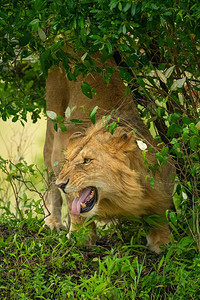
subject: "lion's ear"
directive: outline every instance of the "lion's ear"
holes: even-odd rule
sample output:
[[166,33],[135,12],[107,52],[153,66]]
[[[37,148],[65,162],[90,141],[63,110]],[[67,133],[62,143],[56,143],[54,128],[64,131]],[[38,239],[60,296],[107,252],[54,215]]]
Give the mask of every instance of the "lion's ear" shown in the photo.
[[113,140],[111,141],[112,145],[112,147],[118,151],[121,150],[125,152],[133,151],[136,146],[134,137],[132,132],[128,132],[130,133],[123,133],[121,134],[117,137],[113,137]]

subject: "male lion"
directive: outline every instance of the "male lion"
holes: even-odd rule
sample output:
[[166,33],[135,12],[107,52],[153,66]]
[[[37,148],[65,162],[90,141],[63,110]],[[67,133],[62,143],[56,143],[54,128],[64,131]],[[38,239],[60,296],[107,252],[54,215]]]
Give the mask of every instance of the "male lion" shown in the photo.
[[[62,199],[59,188],[67,194],[68,209],[71,220],[70,231],[74,229],[74,224],[81,224],[85,217],[96,215],[107,219],[120,216],[132,216],[138,218],[145,216],[157,214],[165,214],[166,209],[171,208],[173,184],[170,180],[170,174],[174,174],[173,164],[167,163],[155,173],[155,187],[150,186],[147,175],[152,176],[147,170],[142,154],[142,150],[138,146],[138,141],[143,141],[153,151],[145,153],[149,164],[155,164],[154,150],[156,146],[155,142],[142,121],[135,106],[131,96],[125,96],[125,87],[116,70],[108,86],[96,72],[83,78],[79,76],[76,82],[69,81],[61,68],[54,67],[47,78],[46,87],[47,110],[53,111],[60,115],[64,116],[67,107],[77,107],[69,118],[83,120],[82,124],[73,123],[66,120],[67,131],[63,133],[60,129],[56,132],[53,128],[52,122],[48,120],[45,146],[44,150],[45,164],[49,171],[53,170],[56,178],[56,186],[53,182],[46,196],[46,217],[45,222],[49,227],[58,229],[62,227],[61,214]],[[150,249],[158,253],[162,250],[158,246],[170,242],[170,233],[167,224],[162,223],[152,228],[147,238]],[[113,135],[106,129],[101,117],[114,110],[119,124]],[[96,92],[92,100],[84,96],[80,88],[83,81],[89,83]],[[93,126],[89,118],[89,113],[97,104],[96,123]],[[66,160],[61,173],[59,165],[55,166],[55,161],[62,161]],[[105,67],[116,66],[114,59],[110,59]],[[99,66],[101,66],[100,56],[93,57]],[[95,240],[95,225],[93,221],[92,239]],[[63,153],[62,149],[66,150],[65,158]]]

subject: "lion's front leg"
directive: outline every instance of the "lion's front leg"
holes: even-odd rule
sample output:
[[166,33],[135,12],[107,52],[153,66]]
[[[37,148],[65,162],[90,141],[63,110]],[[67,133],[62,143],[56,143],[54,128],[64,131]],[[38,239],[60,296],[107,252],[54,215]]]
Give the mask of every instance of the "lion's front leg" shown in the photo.
[[[44,150],[44,154],[45,168],[48,170],[47,175],[47,180],[49,185],[51,185],[51,189],[46,193],[45,200],[45,224],[52,229],[55,227],[59,229],[63,226],[61,220],[61,214],[62,198],[60,192],[57,187],[53,184],[48,174],[52,171],[54,171],[55,175],[60,171],[58,166],[57,170],[54,166],[54,163],[63,159],[63,154],[60,150],[65,149],[64,138],[61,131],[59,135],[55,130],[52,121],[48,119],[47,124],[46,136]],[[66,77],[64,71],[63,73],[59,67],[53,67],[49,73],[46,82],[46,98],[47,110],[56,113],[59,117],[59,115],[64,117],[64,113],[68,105],[69,101],[69,89]]]
[[62,199],[61,194],[57,187],[54,185],[52,185],[52,188],[46,193],[45,200],[45,206],[44,210],[45,216],[45,225],[47,225],[52,231],[55,227],[58,230],[64,226],[62,223],[61,217]]
[[162,252],[162,251],[160,248],[161,245],[164,245],[169,243],[171,239],[170,238],[170,232],[168,224],[161,223],[157,226],[152,228],[149,233],[147,237],[147,244],[151,250],[158,254]]

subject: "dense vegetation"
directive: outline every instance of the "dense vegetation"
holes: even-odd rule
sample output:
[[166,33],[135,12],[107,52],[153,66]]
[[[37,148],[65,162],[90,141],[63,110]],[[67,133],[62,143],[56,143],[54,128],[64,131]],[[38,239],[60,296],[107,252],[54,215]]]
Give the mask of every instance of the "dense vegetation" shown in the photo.
[[[93,53],[100,52],[103,64],[110,56],[114,56],[118,66],[120,76],[127,86],[126,93],[131,93],[141,115],[159,143],[163,145],[162,151],[155,153],[157,160],[157,166],[146,166],[151,170],[165,163],[169,155],[173,158],[177,168],[174,196],[175,211],[166,213],[172,232],[172,242],[160,256],[153,255],[144,245],[144,232],[139,221],[132,225],[126,220],[118,227],[113,225],[99,229],[99,240],[96,247],[89,249],[84,248],[83,235],[74,236],[74,240],[69,241],[63,232],[57,233],[42,229],[43,222],[40,205],[43,195],[26,176],[31,173],[33,178],[42,172],[21,161],[15,165],[1,157],[0,170],[5,174],[14,192],[17,206],[17,215],[11,212],[9,199],[3,198],[1,202],[0,237],[0,292],[2,299],[185,299],[195,299],[199,298],[200,274],[200,227],[199,223],[200,179],[200,110],[199,102],[200,88],[200,9],[198,1],[182,0],[178,1],[138,0],[94,0],[49,0],[15,1],[2,2],[0,14],[0,98],[0,116],[4,122],[11,118],[13,122],[20,121],[24,127],[30,112],[34,123],[45,109],[44,92],[45,79],[52,65],[62,64],[70,80],[76,80],[77,75],[98,72],[108,84],[114,70],[113,68],[99,68],[91,57]],[[17,181],[23,182],[28,189],[37,193],[39,200],[29,200],[25,194],[21,195],[16,186]],[[76,59],[66,52],[65,44],[71,44],[75,51],[82,54]],[[81,89],[91,99],[95,90],[84,82]],[[63,118],[58,116],[57,123],[64,131]]]

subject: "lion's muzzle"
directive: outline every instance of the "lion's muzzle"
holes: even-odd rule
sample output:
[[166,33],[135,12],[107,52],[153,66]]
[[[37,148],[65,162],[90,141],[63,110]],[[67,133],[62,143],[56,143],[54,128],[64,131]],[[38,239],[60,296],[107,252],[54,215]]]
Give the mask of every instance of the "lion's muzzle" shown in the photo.
[[[98,192],[96,187],[90,186],[79,191],[69,192],[69,194],[75,194],[79,195],[75,197],[72,203],[72,212],[74,215],[78,215],[86,213],[93,209],[94,205],[97,203],[98,199]],[[59,181],[57,180],[56,184],[58,188],[62,190],[65,194],[68,194],[67,189],[67,184],[69,183],[69,179],[67,179],[66,183],[60,182],[62,183],[57,182]]]

